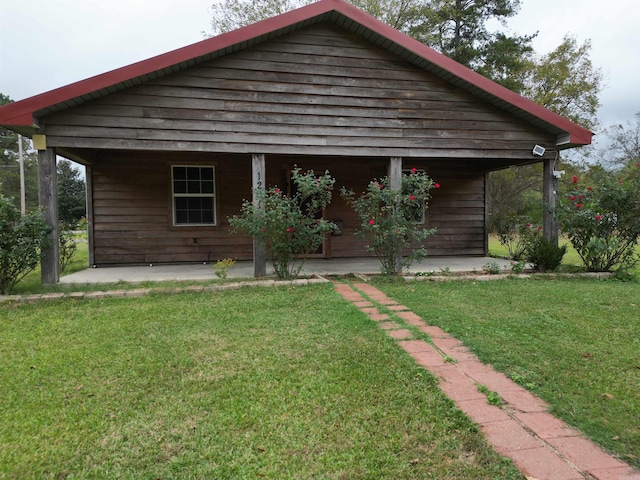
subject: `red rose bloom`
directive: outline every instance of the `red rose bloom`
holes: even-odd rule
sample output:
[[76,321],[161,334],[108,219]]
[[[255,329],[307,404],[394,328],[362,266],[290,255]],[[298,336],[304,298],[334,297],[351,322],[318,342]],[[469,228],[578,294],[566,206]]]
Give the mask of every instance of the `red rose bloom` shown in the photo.
[[411,173],[413,174],[417,173],[417,169],[415,167],[411,169]]
[[414,195],[410,195],[409,198],[410,201],[414,201],[415,200],[415,196]]
[[439,183],[435,183],[434,186],[437,190],[438,189],[440,188],[440,184]]
[[578,177],[574,175],[572,179],[572,183],[574,183],[574,184],[578,182]]
[[286,232],[290,233],[294,232],[295,229],[292,227],[288,227],[286,230]]
[[369,220],[369,225],[374,225],[375,223],[376,222],[372,219]]
[[577,205],[576,203],[576,208],[581,208],[582,207],[582,203],[578,203]]
[[572,195],[573,196],[571,196],[568,198],[572,201],[576,200],[576,197]]
[[597,216],[595,217],[597,221],[598,219],[598,221],[602,219],[601,215],[596,215]]

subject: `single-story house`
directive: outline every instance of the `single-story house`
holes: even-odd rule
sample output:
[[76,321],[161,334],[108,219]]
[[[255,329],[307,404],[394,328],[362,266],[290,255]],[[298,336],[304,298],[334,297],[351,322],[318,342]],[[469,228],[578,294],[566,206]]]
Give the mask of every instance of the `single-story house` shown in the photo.
[[[543,161],[547,201],[554,195],[554,165],[559,150],[590,144],[593,133],[508,90],[396,30],[342,0],[322,0],[308,6],[0,108],[0,124],[31,138],[39,151],[40,201],[57,238],[56,154],[86,165],[87,178],[90,263],[95,266],[171,262],[199,262],[225,258],[254,259],[258,275],[265,260],[254,254],[253,238],[230,233],[228,217],[238,213],[243,200],[252,197],[252,188],[289,185],[291,168],[329,170],[337,186],[362,192],[370,180],[414,168],[426,171],[439,185],[428,208],[427,222],[438,231],[425,245],[431,255],[485,255],[487,251],[486,212],[486,173],[509,166]],[[328,237],[317,255],[332,258],[369,256],[362,238],[353,235],[359,220],[337,194],[323,215],[340,223],[342,234]],[[54,283],[59,280],[57,241],[43,255],[43,282]],[[545,231],[553,233],[553,215],[546,215]]]

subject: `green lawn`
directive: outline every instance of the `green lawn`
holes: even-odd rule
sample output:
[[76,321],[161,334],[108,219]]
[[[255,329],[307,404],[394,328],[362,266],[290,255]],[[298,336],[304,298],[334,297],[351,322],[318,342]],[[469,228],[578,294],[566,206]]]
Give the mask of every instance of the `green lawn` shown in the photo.
[[538,280],[513,279],[488,282],[454,281],[445,283],[419,282],[412,283],[380,281],[378,287],[422,316],[428,323],[439,326],[461,340],[483,360],[540,396],[552,405],[552,412],[580,430],[625,461],[640,468],[640,284],[636,282],[582,280],[578,279]]
[[154,295],[132,299],[76,300],[0,305],[0,478],[132,479],[205,478],[229,479],[286,478],[361,479],[368,478],[419,479],[523,479],[518,470],[488,447],[479,431],[438,389],[436,380],[421,368],[374,323],[325,284],[299,288],[247,289],[209,294]]

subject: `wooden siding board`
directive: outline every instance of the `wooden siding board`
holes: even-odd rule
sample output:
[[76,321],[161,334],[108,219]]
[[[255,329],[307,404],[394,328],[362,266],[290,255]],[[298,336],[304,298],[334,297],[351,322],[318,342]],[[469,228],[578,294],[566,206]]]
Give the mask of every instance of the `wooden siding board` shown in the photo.
[[[532,143],[545,143],[551,155],[554,140],[491,106],[457,89],[361,39],[334,27],[314,26],[309,29],[173,74],[169,75],[46,118],[52,146],[75,148],[116,148],[234,152],[258,151],[295,154],[316,153],[362,155],[483,158],[496,157],[509,159],[528,158]],[[181,119],[199,120],[206,123],[179,123]],[[116,120],[111,125],[100,119]]]

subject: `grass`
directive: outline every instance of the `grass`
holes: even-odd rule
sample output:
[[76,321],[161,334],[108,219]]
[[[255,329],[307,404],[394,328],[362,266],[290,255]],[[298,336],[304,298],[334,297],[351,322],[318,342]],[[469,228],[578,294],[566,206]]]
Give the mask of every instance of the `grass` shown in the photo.
[[481,360],[492,365],[548,402],[552,412],[628,463],[640,468],[640,321],[640,286],[637,282],[599,281],[574,279],[548,280],[502,280],[490,282],[451,282],[445,283],[417,282],[413,283],[381,281],[377,286],[424,318],[428,323],[439,326],[459,339],[476,353]]
[[487,446],[477,428],[438,390],[436,380],[409,357],[366,316],[340,298],[328,284],[299,288],[247,289],[206,294],[153,295],[134,299],[74,300],[0,305],[0,478],[17,478],[146,478],[300,478],[347,479],[381,478],[522,479],[521,473]]

